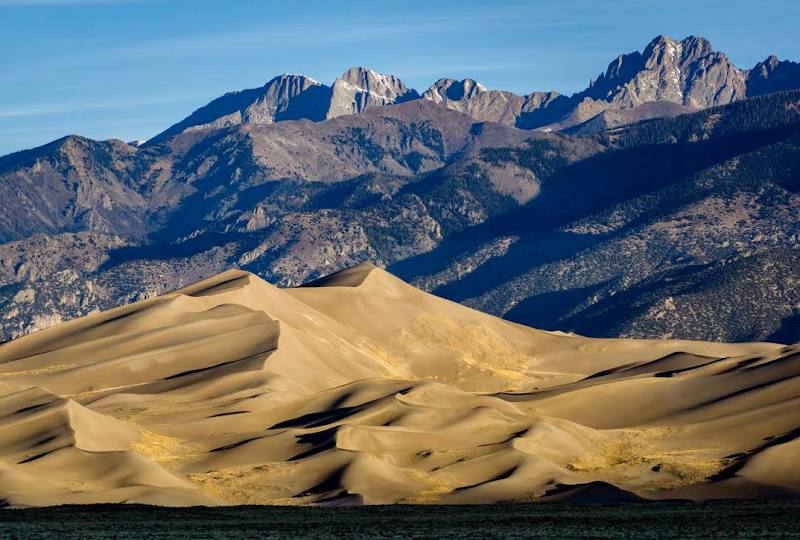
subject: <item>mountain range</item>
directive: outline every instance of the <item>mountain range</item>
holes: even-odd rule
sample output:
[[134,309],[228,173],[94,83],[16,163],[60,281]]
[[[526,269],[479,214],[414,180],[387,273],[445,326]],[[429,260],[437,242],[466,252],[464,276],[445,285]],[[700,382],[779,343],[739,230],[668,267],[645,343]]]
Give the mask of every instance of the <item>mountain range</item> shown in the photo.
[[98,310],[164,293],[232,267],[243,268],[282,286],[294,286],[368,259],[421,288],[516,322],[596,336],[661,337],[736,341],[769,339],[781,342],[800,340],[800,157],[800,64],[771,57],[749,70],[740,70],[702,38],[672,39],[661,35],[639,52],[619,56],[587,89],[572,96],[540,91],[523,96],[488,89],[473,80],[441,79],[420,94],[398,79],[363,68],[350,68],[329,87],[302,75],[282,75],[260,88],[225,94],[143,144],[91,140],[74,134],[37,148],[0,157],[0,310],[2,338],[11,338]]
[[[725,54],[714,50],[706,39],[692,36],[680,41],[662,35],[655,38],[642,51],[621,55],[584,90],[571,96],[562,95],[555,91],[535,92],[522,96],[506,91],[490,90],[475,80],[439,79],[421,94],[409,88],[395,76],[381,74],[365,67],[349,68],[329,87],[304,75],[286,74],[273,78],[262,87],[229,93],[213,101],[153,138],[153,143],[185,131],[249,123],[260,124],[302,119],[321,121],[339,116],[359,113],[370,107],[393,105],[415,99],[427,99],[466,114],[478,121],[494,122],[526,129],[561,129],[577,125],[606,111],[627,111],[624,122],[706,108],[772,92],[798,88],[800,84],[800,64],[771,57],[748,70],[737,68]],[[675,104],[673,108],[653,107],[653,102]],[[616,116],[604,116],[610,128],[623,122],[608,121]]]

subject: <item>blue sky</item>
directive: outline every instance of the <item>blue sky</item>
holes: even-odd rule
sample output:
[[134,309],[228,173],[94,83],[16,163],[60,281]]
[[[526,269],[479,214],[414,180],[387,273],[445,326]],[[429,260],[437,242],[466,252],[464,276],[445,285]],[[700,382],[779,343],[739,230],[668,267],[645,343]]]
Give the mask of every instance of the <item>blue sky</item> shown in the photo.
[[738,66],[749,67],[773,52],[781,58],[800,60],[800,42],[797,38],[800,0],[669,0],[415,1],[373,1],[137,0],[0,0],[0,155],[42,144],[72,132],[95,138],[137,139],[150,137],[225,91],[259,86],[278,73],[299,71],[328,84],[349,66],[364,65],[399,76],[410,86],[422,90],[439,77],[474,77],[487,86],[521,93],[554,89],[567,94],[581,89],[619,53],[642,49],[657,33],[682,38],[690,34],[707,36],[715,47],[728,53]]

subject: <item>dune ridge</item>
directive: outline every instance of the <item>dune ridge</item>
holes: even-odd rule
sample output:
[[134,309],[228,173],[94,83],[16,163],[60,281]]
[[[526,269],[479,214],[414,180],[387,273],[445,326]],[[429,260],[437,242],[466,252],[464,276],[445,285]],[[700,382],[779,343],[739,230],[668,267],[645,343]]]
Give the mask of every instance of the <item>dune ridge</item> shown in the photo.
[[133,502],[166,505],[468,503],[556,500],[588,501],[786,497],[800,495],[800,345],[595,339],[519,326],[422,292],[375,266],[363,264],[294,289],[279,289],[244,271],[232,270],[162,296],[77,319],[0,345],[0,502],[15,506],[97,502]]

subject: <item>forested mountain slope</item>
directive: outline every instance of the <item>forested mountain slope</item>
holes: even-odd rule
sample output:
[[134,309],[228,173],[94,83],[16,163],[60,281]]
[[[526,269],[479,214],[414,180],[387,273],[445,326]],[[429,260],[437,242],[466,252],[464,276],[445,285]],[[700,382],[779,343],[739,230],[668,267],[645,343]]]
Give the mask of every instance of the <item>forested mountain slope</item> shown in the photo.
[[752,98],[686,115],[655,119],[590,134],[542,133],[481,121],[427,100],[414,100],[315,123],[306,119],[188,131],[138,148],[116,141],[100,142],[72,136],[36,149],[0,158],[0,198],[8,210],[2,220],[0,287],[3,337],[11,337],[98,309],[158,294],[233,266],[247,269],[281,285],[294,285],[363,261],[372,261],[437,294],[520,322],[600,336],[618,335],[743,340],[781,336],[785,342],[797,314],[798,184],[800,92],[786,92]]

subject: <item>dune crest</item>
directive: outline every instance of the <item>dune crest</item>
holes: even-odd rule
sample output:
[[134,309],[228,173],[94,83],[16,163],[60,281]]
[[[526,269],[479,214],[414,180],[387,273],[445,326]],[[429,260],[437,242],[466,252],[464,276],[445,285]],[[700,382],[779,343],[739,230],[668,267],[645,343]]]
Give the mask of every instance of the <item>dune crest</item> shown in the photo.
[[375,266],[363,264],[294,289],[279,289],[246,272],[232,270],[165,295],[74,320],[0,345],[0,501],[14,506],[87,502],[136,502],[169,505],[220,504],[330,504],[473,503],[502,501],[696,499],[800,495],[800,416],[800,345],[597,339],[522,327],[422,292]]

